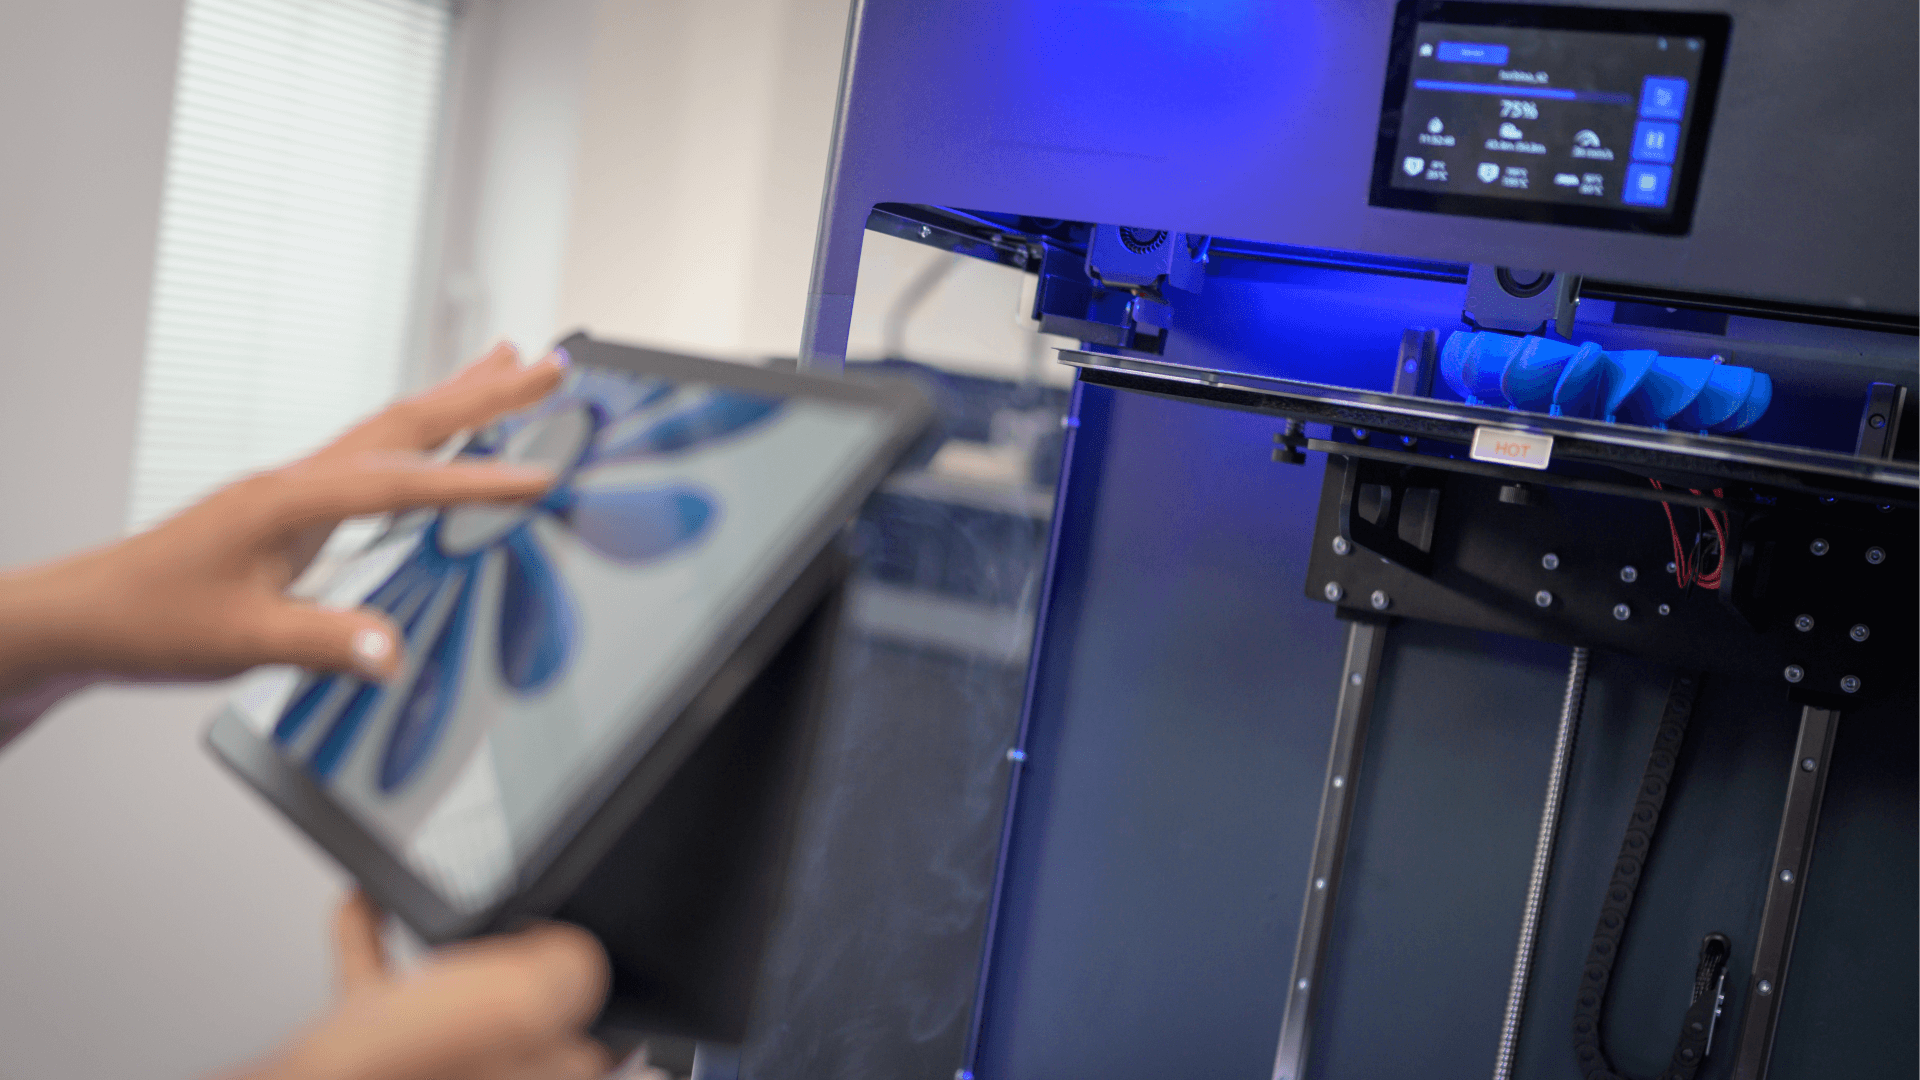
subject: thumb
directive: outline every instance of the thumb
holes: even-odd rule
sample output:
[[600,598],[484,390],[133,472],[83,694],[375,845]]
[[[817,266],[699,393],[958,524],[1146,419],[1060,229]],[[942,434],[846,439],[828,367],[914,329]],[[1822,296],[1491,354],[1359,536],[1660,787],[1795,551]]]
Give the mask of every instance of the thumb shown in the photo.
[[384,682],[399,671],[402,637],[387,617],[372,609],[337,610],[290,600],[276,604],[257,632],[256,655],[250,659],[253,664],[283,663],[316,670],[348,672],[374,682]]

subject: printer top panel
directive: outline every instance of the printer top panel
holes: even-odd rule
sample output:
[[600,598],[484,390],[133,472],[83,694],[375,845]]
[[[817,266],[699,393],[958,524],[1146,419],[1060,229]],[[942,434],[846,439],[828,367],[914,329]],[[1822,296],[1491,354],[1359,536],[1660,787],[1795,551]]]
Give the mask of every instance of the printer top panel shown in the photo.
[[[1233,0],[988,0],[927,5],[919,0],[863,0],[857,12],[828,228],[854,230],[876,202],[920,203],[1189,231],[1243,239],[1454,261],[1537,266],[1660,289],[1912,316],[1920,289],[1914,132],[1920,127],[1920,10],[1910,3],[1834,0],[1821,3],[1724,0],[1713,8],[1732,21],[1689,233],[1673,236],[1369,206],[1394,16],[1391,4]],[[1698,12],[1708,8],[1627,2],[1612,7]],[[829,266],[826,292],[850,289]]]

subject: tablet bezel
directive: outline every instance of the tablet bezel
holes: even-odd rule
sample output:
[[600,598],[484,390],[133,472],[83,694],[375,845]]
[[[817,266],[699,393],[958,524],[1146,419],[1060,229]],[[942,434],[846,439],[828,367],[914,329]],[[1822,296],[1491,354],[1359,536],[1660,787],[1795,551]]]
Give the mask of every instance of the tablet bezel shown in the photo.
[[781,554],[759,590],[713,633],[668,695],[634,729],[634,737],[582,786],[570,806],[516,867],[515,879],[502,896],[483,908],[464,912],[454,907],[297,764],[285,758],[229,704],[207,731],[208,745],[219,758],[342,864],[376,903],[400,917],[427,942],[438,943],[505,929],[556,910],[758,672],[838,579],[840,563],[830,544],[871,493],[928,430],[935,414],[925,396],[906,381],[830,379],[605,343],[577,333],[561,342],[577,365],[681,383],[701,383],[786,398],[807,398],[869,407],[883,417],[888,428],[856,469],[850,470]]

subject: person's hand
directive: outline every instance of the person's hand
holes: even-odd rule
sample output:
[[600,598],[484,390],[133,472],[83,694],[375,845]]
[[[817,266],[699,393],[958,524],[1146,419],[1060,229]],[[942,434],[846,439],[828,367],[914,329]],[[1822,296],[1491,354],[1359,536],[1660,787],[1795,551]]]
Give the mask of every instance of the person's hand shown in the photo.
[[80,672],[138,679],[217,678],[265,663],[286,663],[319,670],[349,670],[378,681],[398,670],[401,638],[383,615],[371,610],[328,610],[285,594],[338,522],[351,517],[468,501],[518,502],[538,495],[554,482],[549,471],[478,463],[437,464],[425,454],[454,435],[541,400],[559,384],[566,365],[564,353],[525,367],[512,346],[504,343],[445,383],[389,407],[306,459],[236,481],[148,531],[79,556],[0,578],[0,700]]
[[267,1062],[233,1080],[598,1080],[612,1067],[606,1050],[583,1034],[607,994],[608,970],[604,954],[589,934],[570,926],[543,922],[523,931],[443,948],[414,972],[393,974],[380,939],[381,913],[357,890],[345,900],[335,920],[339,992],[334,1008]]

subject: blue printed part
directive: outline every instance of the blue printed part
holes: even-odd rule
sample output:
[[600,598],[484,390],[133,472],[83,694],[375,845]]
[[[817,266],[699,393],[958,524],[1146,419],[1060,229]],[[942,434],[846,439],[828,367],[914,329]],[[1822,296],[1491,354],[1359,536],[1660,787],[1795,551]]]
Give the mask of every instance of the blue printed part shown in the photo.
[[1623,403],[1639,386],[1646,376],[1658,354],[1656,350],[1622,350],[1606,353],[1607,368],[1601,398],[1600,412],[1603,419],[1612,423],[1617,419]]
[[1668,426],[1681,430],[1707,432],[1715,425],[1728,420],[1750,396],[1756,372],[1752,369],[1734,365],[1719,364],[1713,367],[1706,385],[1698,397],[1673,417]]
[[1502,333],[1458,331],[1450,336],[1440,352],[1441,371],[1447,382],[1470,404],[1506,404],[1512,408],[1582,418],[1596,418],[1707,433],[1726,433],[1747,428],[1765,412],[1772,394],[1769,377],[1749,368],[1719,364],[1707,359],[1659,356],[1655,350],[1605,351],[1594,341],[1578,345],[1539,336],[1518,337]]
[[[532,507],[496,516],[456,507],[439,513],[411,539],[413,551],[365,601],[400,625],[409,653],[422,658],[412,672],[387,688],[339,676],[322,676],[300,690],[275,723],[273,739],[292,755],[303,733],[326,726],[305,764],[323,782],[339,773],[388,690],[400,697],[376,771],[377,790],[392,797],[425,774],[457,717],[463,671],[479,604],[478,585],[487,560],[502,560],[496,662],[502,684],[519,693],[539,693],[564,673],[576,648],[577,628],[573,604],[534,523],[544,518],[571,532],[594,555],[631,565],[663,559],[695,546],[711,533],[720,511],[714,494],[690,485],[628,482],[618,466],[663,455],[690,453],[763,425],[780,412],[782,400],[717,388],[687,392],[667,382],[577,372],[558,395],[531,411],[502,421],[464,452],[482,458],[519,444],[529,453],[562,452],[584,440],[579,450],[567,453],[556,485]],[[442,542],[449,515],[466,512],[458,540]],[[549,428],[515,437],[542,422]],[[582,405],[591,422],[581,428]]]
[[1504,369],[1524,339],[1517,336],[1488,332],[1457,331],[1449,337],[1440,357],[1441,374],[1447,383],[1470,405],[1501,401],[1500,383]]
[[1678,121],[1683,118],[1688,89],[1688,81],[1684,78],[1649,76],[1644,79],[1639,114],[1643,118]]
[[1695,401],[1705,388],[1715,365],[1708,359],[1656,356],[1644,377],[1615,411],[1632,422],[1659,428],[1668,427],[1667,422]]
[[1669,165],[1636,163],[1629,166],[1623,187],[1622,200],[1624,204],[1654,207],[1666,206],[1672,171]]
[[1670,122],[1643,120],[1636,124],[1631,154],[1633,161],[1673,164],[1677,153],[1679,137],[1679,124]]
[[1604,376],[1607,369],[1605,353],[1597,343],[1587,342],[1566,359],[1560,378],[1556,383],[1548,410],[1552,415],[1591,416],[1595,411]]
[[1771,379],[1766,373],[1755,371],[1751,389],[1746,399],[1736,409],[1733,414],[1710,429],[1714,434],[1726,434],[1744,430],[1750,427],[1764,415],[1770,403],[1773,389]]
[[1499,388],[1506,401],[1514,408],[1532,411],[1544,411],[1548,409],[1569,357],[1575,352],[1576,347],[1570,343],[1543,337],[1531,336],[1524,339],[1500,373]]

